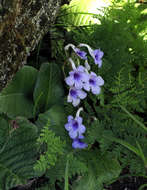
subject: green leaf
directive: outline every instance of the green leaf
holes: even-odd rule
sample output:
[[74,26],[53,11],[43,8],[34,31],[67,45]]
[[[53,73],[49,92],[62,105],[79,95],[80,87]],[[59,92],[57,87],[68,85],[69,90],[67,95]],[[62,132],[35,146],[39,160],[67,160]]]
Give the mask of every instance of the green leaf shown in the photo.
[[99,13],[101,12],[96,9],[102,9],[103,6],[107,6],[109,4],[107,4],[108,2],[103,3],[103,5],[96,0],[86,0],[86,2],[85,4],[85,0],[72,0],[69,5],[66,5],[66,3],[63,7],[62,5],[62,9],[64,13],[63,15],[66,23],[67,25],[67,23],[71,25],[78,26],[89,25],[91,23],[95,23],[93,17],[97,15],[97,13]]
[[[5,190],[3,189],[8,190],[13,187],[20,184],[24,184],[25,183],[27,179],[34,177],[35,174],[33,170],[33,166],[36,160],[37,154],[37,147],[36,143],[37,135],[37,130],[36,126],[32,124],[27,120],[21,117],[19,117],[16,121],[18,128],[14,129],[14,128],[11,129],[9,133],[8,140],[4,148],[0,153],[0,189]],[[1,135],[0,133],[0,137],[1,139]]]
[[140,186],[138,190],[145,190],[145,187],[147,187],[147,184],[144,184]]
[[8,121],[7,121],[2,117],[0,117],[0,152],[3,150],[7,142],[8,137],[9,133],[9,125]]
[[7,115],[11,117],[20,116],[24,116],[30,118],[32,117],[33,113],[33,106],[32,97],[34,85],[36,81],[37,76],[37,72],[38,73],[36,69],[30,66],[24,66],[21,70],[17,72],[13,79],[8,85],[6,88],[4,88],[0,94],[0,112],[3,112],[9,114]]
[[136,141],[137,146],[139,151],[140,156],[142,159],[144,163],[146,169],[147,167],[147,159],[144,154],[142,149],[138,141]]
[[35,171],[39,172],[43,172],[43,173],[52,166],[54,166],[58,158],[58,156],[63,154],[64,146],[65,143],[59,139],[61,138],[59,137],[57,137],[53,131],[49,129],[50,125],[50,120],[48,120],[48,122],[41,131],[40,137],[39,137],[37,141],[41,144],[41,145],[46,144],[46,148],[43,153],[43,154],[40,155],[40,158],[37,162],[34,167]]
[[[51,106],[58,103],[58,104],[62,104],[63,100],[62,98],[63,94],[63,90],[61,80],[61,73],[58,66],[56,64],[52,63],[43,63],[41,67],[39,73],[34,92],[34,99],[35,103],[37,100],[38,104],[38,108],[44,111],[48,110]],[[39,97],[39,101],[38,99]]]
[[147,133],[147,128],[143,123],[138,120],[128,111],[127,110],[124,106],[120,105],[121,109],[125,112],[126,112],[128,116],[132,119],[141,127],[143,128],[141,129],[144,129]]
[[38,125],[39,130],[42,129],[47,123],[49,119],[52,127],[53,125],[55,129],[55,126],[58,126],[58,130],[56,134],[61,133],[59,132],[64,130],[65,132],[64,126],[66,117],[65,119],[65,113],[63,112],[64,108],[63,106],[58,105],[54,105],[53,107],[44,113],[43,114],[39,114],[38,120],[36,122],[37,127]]
[[85,190],[101,190],[103,189],[99,187],[98,189],[97,184],[96,178],[94,174],[90,169],[88,173],[88,174],[84,176],[79,180],[78,180],[73,184],[73,188],[71,189],[76,190],[82,190],[80,189]]
[[112,180],[116,180],[120,174],[121,170],[121,167],[119,163],[116,159],[111,157],[111,154],[107,153],[108,154],[102,154],[98,151],[94,151],[92,152],[85,152],[85,157],[87,153],[88,154],[88,158],[86,158],[88,163],[88,174],[84,175],[78,183],[78,187],[72,189],[77,190],[81,190],[79,189],[86,190],[102,190],[103,188],[103,184],[106,184],[111,183]]
[[135,146],[134,146],[125,141],[114,137],[110,137],[104,136],[106,138],[110,140],[120,144],[128,149],[133,152],[143,160],[145,167],[147,167],[147,161],[145,157],[141,148],[140,144],[136,141],[136,143],[138,147],[137,149]]
[[[65,172],[66,164],[65,159],[67,156],[67,154],[65,154],[61,156],[60,157],[57,161],[54,167],[53,167],[48,170],[47,171],[46,176],[50,178],[50,183],[53,184],[54,184],[56,180],[62,181],[65,177]],[[68,174],[68,178],[72,178],[72,177],[77,175],[80,176],[83,174],[88,172],[88,169],[86,164],[74,156],[73,156],[72,152],[71,155],[69,152],[71,150],[71,146],[69,151],[68,151],[69,161]],[[67,150],[68,149],[64,150],[67,151]]]
[[119,175],[121,171],[121,167],[119,163],[115,158],[112,158],[107,154],[103,155],[98,155],[97,160],[96,167],[97,167],[96,171],[97,170],[98,183],[100,184],[105,183],[110,183],[112,180],[117,179],[117,178]]

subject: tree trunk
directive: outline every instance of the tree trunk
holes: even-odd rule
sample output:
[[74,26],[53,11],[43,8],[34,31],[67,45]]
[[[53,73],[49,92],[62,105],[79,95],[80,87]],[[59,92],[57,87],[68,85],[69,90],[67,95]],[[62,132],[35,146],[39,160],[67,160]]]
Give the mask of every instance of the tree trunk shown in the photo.
[[26,63],[27,56],[29,55],[29,52],[33,50],[40,40],[49,30],[50,25],[54,22],[56,15],[60,6],[60,0],[0,0],[0,90],[5,87],[8,81],[12,79],[13,75]]

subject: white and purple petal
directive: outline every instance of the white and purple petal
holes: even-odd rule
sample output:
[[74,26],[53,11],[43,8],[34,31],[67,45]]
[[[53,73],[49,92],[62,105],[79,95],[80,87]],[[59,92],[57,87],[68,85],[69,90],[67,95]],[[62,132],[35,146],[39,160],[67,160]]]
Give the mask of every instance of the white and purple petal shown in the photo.
[[98,85],[100,86],[104,85],[104,81],[101,76],[98,76],[96,79]]
[[82,99],[86,98],[87,94],[87,93],[82,90],[78,90],[78,96],[81,100]]
[[83,84],[83,86],[84,90],[89,91],[90,91],[90,87],[89,82],[87,82]]
[[68,131],[70,131],[72,127],[71,126],[68,122],[66,125],[65,123],[65,129]]
[[80,125],[79,128],[78,132],[80,133],[78,134],[81,134],[85,132],[86,130],[85,126],[84,125]]
[[67,85],[72,86],[73,86],[74,82],[73,77],[69,76],[70,77],[65,78],[65,81]]
[[74,107],[78,106],[80,102],[80,99],[78,97],[77,99],[73,99],[72,103]]
[[79,124],[80,126],[82,124],[83,118],[81,117],[77,117],[75,118]]
[[69,115],[68,118],[68,122],[71,122],[73,120],[73,116]]
[[79,148],[80,149],[86,148],[87,146],[87,144],[83,142],[79,139],[74,139],[72,145],[73,148],[75,149]]
[[91,89],[92,93],[96,95],[100,94],[101,88],[98,86],[92,86]]
[[82,51],[78,48],[74,48],[75,53],[82,59],[86,60],[87,59],[86,55],[87,53],[83,51]]
[[82,81],[75,81],[75,88],[78,89],[82,89],[83,85]]
[[75,139],[76,138],[78,134],[77,130],[70,130],[69,133],[70,138]]

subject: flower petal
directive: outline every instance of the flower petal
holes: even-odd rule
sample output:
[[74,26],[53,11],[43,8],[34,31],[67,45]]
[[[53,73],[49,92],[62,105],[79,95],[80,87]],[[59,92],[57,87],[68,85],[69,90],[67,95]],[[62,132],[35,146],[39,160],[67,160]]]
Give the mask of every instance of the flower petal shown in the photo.
[[90,88],[92,89],[92,93],[97,95],[100,94],[101,88],[98,86],[95,87],[93,86]]
[[83,72],[85,71],[85,68],[81,65],[80,64],[77,68],[78,71]]
[[87,59],[86,55],[87,53],[83,51],[82,51],[78,48],[74,48],[75,53],[82,59],[86,60]]
[[73,101],[71,96],[69,94],[67,97],[67,102],[72,102]]
[[81,134],[85,132],[86,130],[85,126],[84,125],[80,125],[79,128],[78,132],[79,130],[79,134]]
[[98,64],[99,69],[102,65],[102,60],[99,60],[99,62],[98,60],[96,64]]
[[82,149],[86,148],[88,145],[86,143],[82,142],[79,143],[79,148]]
[[68,131],[70,131],[72,128],[68,122],[66,125],[65,123],[65,129]]
[[90,86],[88,82],[87,82],[83,84],[83,88],[87,91],[90,91]]
[[72,144],[72,147],[75,149],[79,148],[79,144],[77,140],[74,140]]
[[87,95],[88,94],[81,90],[78,90],[78,95],[80,99],[84,99]]
[[83,82],[87,82],[89,79],[89,74],[85,72],[84,72],[80,75],[82,75],[82,80]]
[[82,143],[79,139],[75,139],[74,141],[73,139],[72,147],[76,149],[78,149],[76,148],[82,149],[87,147],[87,144],[83,142]]
[[70,130],[69,133],[70,138],[75,139],[76,138],[78,134],[77,130]]
[[72,103],[75,108],[80,102],[80,99],[78,97],[77,99],[73,99],[73,103]]
[[78,89],[82,89],[83,85],[82,81],[75,81],[75,88]]
[[90,76],[96,76],[97,77],[96,73],[95,73],[91,71]]
[[79,134],[78,139],[84,139],[84,136],[81,134]]
[[68,118],[68,122],[72,121],[73,120],[73,116],[69,115]]
[[104,85],[104,81],[101,76],[98,76],[96,79],[98,85],[100,86]]
[[79,125],[81,125],[83,120],[83,118],[81,117],[76,117],[75,119],[77,120]]
[[74,83],[73,77],[69,76],[70,77],[65,78],[65,81],[67,85],[72,86]]

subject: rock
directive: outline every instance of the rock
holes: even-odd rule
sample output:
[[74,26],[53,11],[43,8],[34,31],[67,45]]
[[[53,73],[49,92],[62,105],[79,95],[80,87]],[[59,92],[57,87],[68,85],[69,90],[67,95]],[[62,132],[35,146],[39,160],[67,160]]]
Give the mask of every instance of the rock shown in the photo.
[[0,0],[0,92],[4,88],[9,80],[11,80],[15,73],[25,64],[30,51],[34,49],[42,37],[48,32],[50,27],[54,22],[57,14],[60,7],[61,0],[4,0]]

